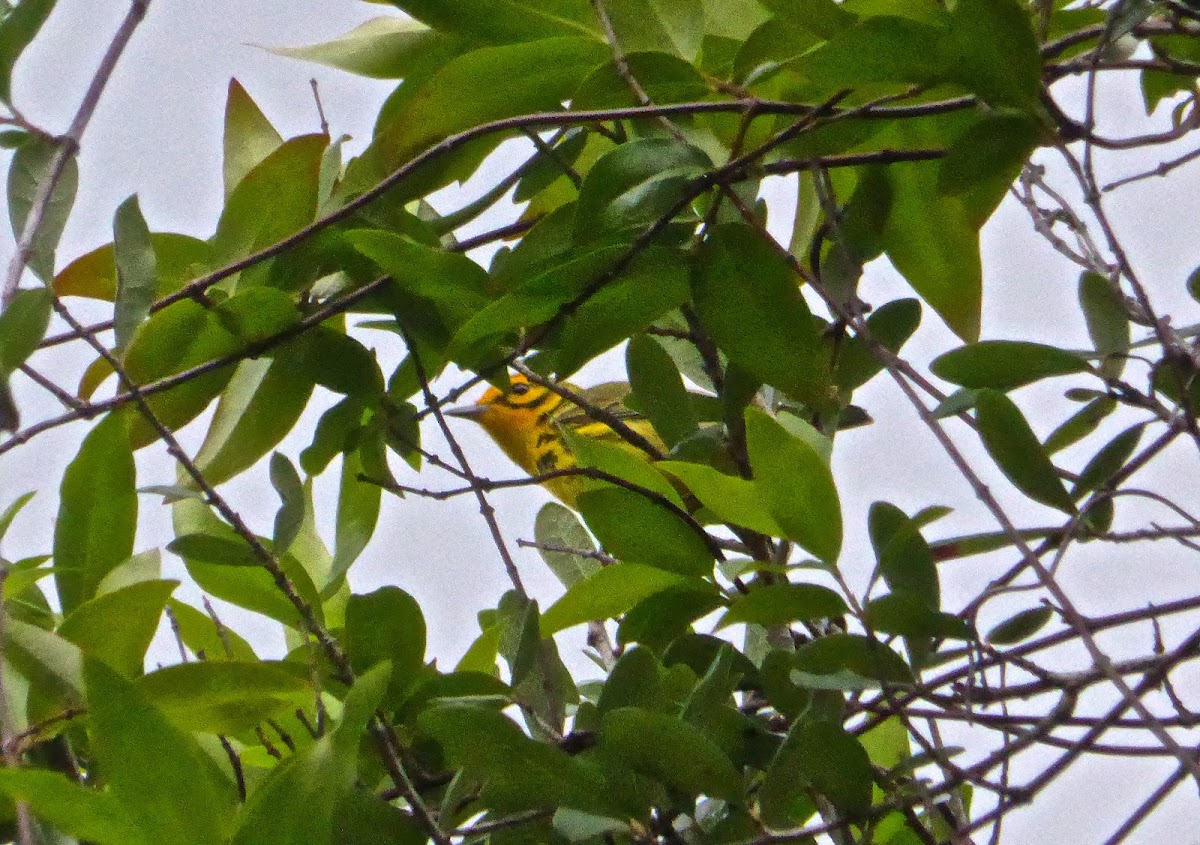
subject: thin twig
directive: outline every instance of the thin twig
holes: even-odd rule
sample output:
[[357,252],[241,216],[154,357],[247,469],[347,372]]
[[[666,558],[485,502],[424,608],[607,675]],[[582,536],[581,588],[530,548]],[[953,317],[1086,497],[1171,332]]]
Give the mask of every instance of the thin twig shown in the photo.
[[[353,684],[354,676],[349,659],[340,644],[320,622],[314,609],[303,597],[273,552],[263,544],[238,513],[213,486],[183,449],[171,430],[160,420],[139,388],[126,373],[121,362],[73,317],[56,295],[52,300],[53,309],[75,331],[112,367],[123,387],[131,396],[143,418],[154,428],[167,450],[219,514],[248,547],[261,566],[269,573],[276,586],[296,611],[303,627],[318,643],[340,680],[348,686]],[[439,845],[451,845],[417,791],[402,762],[398,740],[391,726],[377,713],[367,726],[374,739],[385,768],[432,839]]]
[[[340,298],[327,303],[298,322],[268,337],[250,344],[239,351],[195,366],[138,387],[140,395],[146,397],[174,388],[201,376],[236,364],[246,359],[258,357],[307,331],[331,317],[346,311],[391,282],[390,277],[381,277]],[[107,400],[92,402],[84,408],[41,421],[17,432],[0,444],[0,454],[30,441],[33,437],[77,420],[91,418],[136,401],[132,392],[124,391]],[[91,328],[80,326],[80,337],[87,337],[91,332]]]
[[66,133],[58,139],[58,148],[50,161],[34,196],[14,253],[0,297],[0,308],[7,306],[15,295],[22,276],[31,256],[33,243],[39,232],[51,198],[69,160],[77,154],[82,137],[98,105],[101,96],[118,62],[149,7],[150,0],[131,0],[127,13],[108,46]]
[[416,371],[427,406],[431,408],[436,422],[461,470],[469,480],[470,490],[474,495],[509,578],[519,596],[525,600],[529,598],[511,553],[508,549],[493,508],[472,470],[465,454],[449,426],[439,403],[430,386],[427,373],[417,348],[405,331],[401,329]]
[[[629,65],[628,57],[623,48],[613,25],[604,0],[589,0],[613,56],[615,66],[618,74],[643,107],[652,107],[654,103],[645,89],[633,73]],[[658,116],[658,120],[672,137],[681,142],[686,141],[683,133],[664,116]]]
[[[902,106],[890,105],[908,95],[889,96],[855,108],[838,110],[835,105],[848,91],[828,102],[817,106],[751,99],[711,102],[699,102],[642,107],[528,114],[482,124],[448,137],[407,161],[370,189],[345,205],[280,241],[217,270],[195,279],[154,303],[150,311],[155,312],[177,301],[195,297],[213,285],[280,254],[353,215],[398,185],[426,164],[475,140],[491,134],[531,129],[595,124],[602,121],[662,116],[732,113],[743,113],[749,109],[764,115],[793,115],[810,120],[820,116],[832,121],[850,118],[890,120],[931,116],[974,108],[978,100],[970,96]],[[761,148],[755,160],[813,124],[801,121]],[[79,333],[68,332],[43,339],[41,348],[79,339]],[[93,333],[112,329],[113,323],[109,320],[87,326]]]

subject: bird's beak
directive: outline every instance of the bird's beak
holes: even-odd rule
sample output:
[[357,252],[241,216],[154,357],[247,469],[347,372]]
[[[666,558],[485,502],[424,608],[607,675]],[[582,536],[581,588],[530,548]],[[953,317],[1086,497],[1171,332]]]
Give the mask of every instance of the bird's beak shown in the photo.
[[487,405],[470,404],[472,405],[462,405],[444,409],[442,412],[444,416],[456,417],[460,418],[476,420],[484,414],[487,410]]

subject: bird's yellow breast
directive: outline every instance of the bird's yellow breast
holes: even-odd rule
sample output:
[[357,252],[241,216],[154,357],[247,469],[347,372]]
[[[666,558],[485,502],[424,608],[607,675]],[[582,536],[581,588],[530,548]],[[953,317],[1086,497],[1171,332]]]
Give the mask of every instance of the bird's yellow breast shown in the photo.
[[[585,409],[543,386],[532,383],[521,376],[514,376],[508,393],[491,387],[474,407],[456,415],[470,417],[480,424],[511,460],[532,477],[539,477],[557,470],[579,466],[564,435],[564,428],[580,436],[595,438],[620,445],[640,455],[645,454],[628,443],[607,425],[591,418]],[[627,385],[607,384],[586,391],[566,385],[585,399],[610,412],[619,409],[625,422],[658,447],[662,442],[645,419],[632,414],[619,402],[629,390]],[[543,480],[542,485],[564,503],[573,507],[579,494],[592,483],[582,476],[564,476]]]

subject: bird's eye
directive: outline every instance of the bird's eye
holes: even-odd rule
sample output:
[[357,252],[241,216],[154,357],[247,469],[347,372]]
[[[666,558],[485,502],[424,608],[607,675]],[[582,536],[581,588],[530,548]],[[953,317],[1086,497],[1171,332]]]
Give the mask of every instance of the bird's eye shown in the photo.
[[522,396],[528,393],[531,387],[528,383],[522,382],[516,382],[511,385],[511,394],[518,396]]

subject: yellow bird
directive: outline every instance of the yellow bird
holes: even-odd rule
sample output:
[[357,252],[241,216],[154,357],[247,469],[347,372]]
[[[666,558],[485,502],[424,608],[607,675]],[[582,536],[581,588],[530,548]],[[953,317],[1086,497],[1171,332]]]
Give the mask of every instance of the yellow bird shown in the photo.
[[[563,434],[566,429],[574,434],[619,445],[648,460],[653,459],[645,451],[630,443],[607,424],[592,418],[584,408],[543,386],[531,382],[522,375],[512,376],[510,388],[506,393],[492,386],[474,405],[449,409],[447,415],[470,419],[480,424],[512,461],[531,476],[539,476],[553,471],[577,466],[578,462]],[[625,406],[624,400],[631,390],[626,382],[612,382],[585,389],[564,383],[564,387],[577,394],[589,404],[615,417],[664,454],[667,450],[665,444],[645,418]],[[565,476],[544,481],[543,486],[566,505],[573,507],[579,494],[590,485],[583,476]]]

